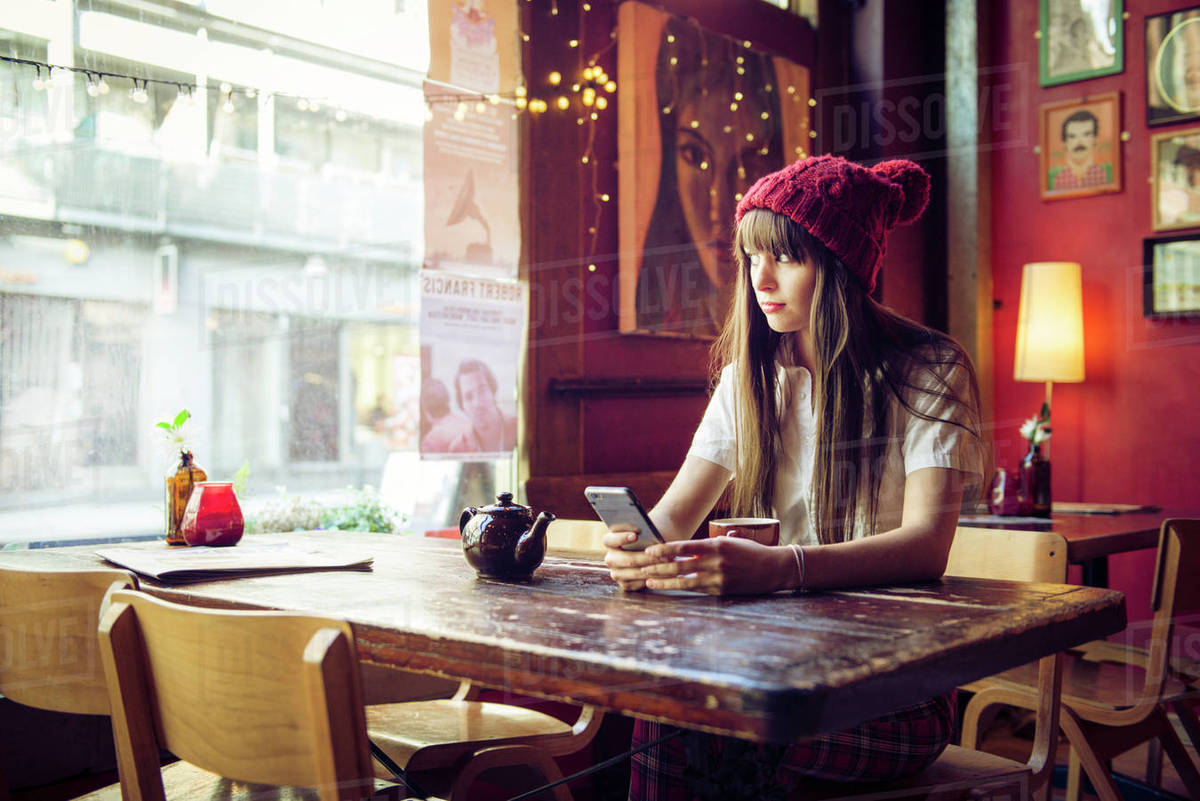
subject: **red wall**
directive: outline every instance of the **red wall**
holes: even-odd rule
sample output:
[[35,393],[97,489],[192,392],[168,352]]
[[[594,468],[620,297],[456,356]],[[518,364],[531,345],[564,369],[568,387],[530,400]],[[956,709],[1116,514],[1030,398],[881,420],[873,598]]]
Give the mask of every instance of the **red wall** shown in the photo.
[[[1200,384],[1200,319],[1164,321],[1143,318],[1141,288],[1143,238],[1156,235],[1151,229],[1150,136],[1158,132],[1200,125],[1200,120],[1181,125],[1148,127],[1145,120],[1146,95],[1144,17],[1184,6],[1180,2],[1126,0],[1125,69],[1121,74],[1045,88],[1038,81],[1038,2],[996,3],[992,45],[997,74],[1013,75],[1023,131],[991,132],[998,145],[992,155],[992,261],[995,291],[995,432],[997,464],[1015,465],[1024,451],[1017,429],[1022,421],[1035,413],[1043,397],[1044,386],[1011,379],[1022,266],[1029,261],[1078,261],[1083,267],[1086,378],[1082,384],[1055,384],[1051,448],[1054,499],[1068,501],[1156,503],[1167,509],[1200,512],[1200,422],[1195,393]],[[1123,145],[1124,185],[1121,192],[1067,200],[1039,201],[1038,158],[1032,149],[1036,143],[1039,104],[1113,91],[1121,92],[1123,128],[1131,136]],[[1110,586],[1127,592],[1130,620],[1146,619],[1154,554],[1147,551],[1110,558]]]

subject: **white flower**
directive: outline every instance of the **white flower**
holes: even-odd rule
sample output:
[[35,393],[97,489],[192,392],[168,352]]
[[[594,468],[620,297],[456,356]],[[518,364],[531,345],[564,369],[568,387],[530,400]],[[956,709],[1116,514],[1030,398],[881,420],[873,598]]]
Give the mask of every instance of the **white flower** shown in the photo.
[[181,450],[187,450],[187,444],[191,439],[194,432],[191,420],[183,422],[180,426],[164,432],[167,441],[173,448],[177,448]]
[[1050,434],[1049,420],[1039,420],[1037,416],[1029,418],[1021,427],[1020,430],[1021,435],[1033,445],[1039,445],[1049,438]]

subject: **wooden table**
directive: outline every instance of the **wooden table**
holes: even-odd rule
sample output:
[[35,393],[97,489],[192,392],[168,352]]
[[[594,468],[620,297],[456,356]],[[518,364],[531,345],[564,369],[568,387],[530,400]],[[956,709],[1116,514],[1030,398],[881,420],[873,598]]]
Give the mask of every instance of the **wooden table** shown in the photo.
[[[529,582],[509,583],[478,579],[466,563],[457,542],[396,535],[328,533],[257,536],[256,542],[282,537],[374,553],[374,572],[323,572],[231,579],[173,587],[145,581],[144,588],[162,597],[195,605],[281,609],[344,617],[352,624],[363,660],[611,710],[760,741],[779,741],[844,728],[1001,670],[1122,629],[1125,619],[1123,595],[1115,591],[1067,585],[1032,585],[976,579],[956,579],[866,590],[728,598],[676,594],[622,593],[597,562],[548,558]],[[50,568],[93,566],[100,561],[88,547],[1,553],[0,558]]]
[[[1175,517],[1196,517],[1200,514],[1171,511],[1135,512],[1114,515],[1102,514],[1053,514],[1043,527],[1063,536],[1067,543],[1069,562],[1083,567],[1083,583],[1088,586],[1105,587],[1108,583],[1108,556],[1124,552],[1157,547],[1160,527],[1163,520]],[[1030,529],[1031,523],[980,522],[970,519],[959,524],[985,528]]]

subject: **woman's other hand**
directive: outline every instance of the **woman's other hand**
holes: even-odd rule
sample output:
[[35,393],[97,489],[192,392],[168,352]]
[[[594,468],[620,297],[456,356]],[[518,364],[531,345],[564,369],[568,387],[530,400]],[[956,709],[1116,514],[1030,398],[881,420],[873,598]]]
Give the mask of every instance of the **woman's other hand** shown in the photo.
[[644,552],[645,564],[639,569],[645,586],[653,590],[687,590],[719,595],[746,594],[763,594],[796,587],[800,578],[792,548],[785,546],[767,546],[732,534],[711,539],[670,542],[652,546]]

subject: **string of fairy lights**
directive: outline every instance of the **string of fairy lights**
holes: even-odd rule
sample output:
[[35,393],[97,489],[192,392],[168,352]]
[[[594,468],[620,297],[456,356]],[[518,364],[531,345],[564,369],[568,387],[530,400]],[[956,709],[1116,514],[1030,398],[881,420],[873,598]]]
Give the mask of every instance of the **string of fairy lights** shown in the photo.
[[[239,95],[252,99],[259,97],[293,101],[300,111],[318,112],[325,108],[334,108],[334,117],[340,121],[346,120],[346,111],[337,107],[330,99],[277,91],[265,91],[248,86],[240,90],[228,82],[207,84],[110,71],[89,67],[58,64],[32,59],[0,54],[0,61],[30,67],[36,72],[31,84],[34,90],[47,91],[65,84],[59,76],[70,74],[82,75],[86,80],[85,91],[91,98],[107,95],[114,89],[110,79],[129,84],[128,97],[138,104],[149,103],[151,86],[161,86],[176,89],[178,101],[190,104],[196,102],[201,92],[218,92],[219,106],[226,112],[234,111],[234,98]],[[451,104],[464,107],[468,104],[499,103],[506,102],[524,109],[525,103],[518,100],[525,93],[519,91],[508,95],[455,91],[442,91],[425,94],[425,102],[432,105]]]
[[[749,175],[743,157],[755,147],[759,156],[768,157],[782,125],[771,113],[785,102],[815,104],[792,83],[781,89],[768,80],[751,81],[746,74],[754,68],[757,78],[774,73],[766,68],[771,57],[744,41],[704,31],[693,17],[668,16],[658,48],[664,55],[670,93],[659,101],[664,124],[672,121],[701,135],[704,122],[715,123],[693,106],[688,120],[679,119],[689,98],[681,82],[690,81],[700,89],[693,105],[711,103],[710,88],[716,87],[729,93],[718,101],[734,115],[744,108],[757,108],[762,130],[756,132],[726,120],[719,130],[724,137],[744,137],[745,145],[735,148],[738,181],[744,183]],[[586,172],[592,210],[583,262],[594,273],[600,225],[612,194],[607,186],[615,177],[616,161],[609,163],[603,177],[596,150],[598,122],[615,101],[618,86],[611,61],[617,41],[617,28],[610,29],[603,45],[585,54],[586,37],[594,27],[589,20],[594,5],[586,1],[577,6],[576,27],[565,40],[568,50],[576,54],[574,64],[549,71],[531,83],[518,83],[511,92],[468,92],[449,87],[423,93],[429,121],[434,105],[454,104],[454,118],[462,122],[472,109],[479,114],[503,103],[512,107],[512,118],[525,111],[536,117],[547,113],[574,114],[585,135],[579,163]],[[148,103],[151,85],[176,89],[178,101],[194,105],[200,92],[218,92],[218,106],[226,112],[233,112],[235,95],[291,100],[300,111],[318,112],[329,108],[340,123],[348,115],[328,99],[246,87],[239,90],[227,82],[211,85],[0,55],[0,60],[34,69],[33,89],[46,90],[59,85],[58,75],[84,75],[87,95],[97,97],[111,93],[114,81],[127,82],[129,96],[135,103]],[[524,45],[532,47],[530,19],[533,0],[525,0],[526,13],[520,36]],[[549,17],[566,19],[557,0],[550,0]],[[699,52],[686,54],[681,32]],[[805,156],[805,147],[796,145],[792,157]],[[702,160],[697,166],[703,171],[718,168]],[[709,192],[714,203],[718,198],[715,179]],[[709,53],[714,43],[722,52]],[[612,9],[625,0],[615,0]]]
[[[759,134],[728,122],[720,127],[723,137],[744,137],[746,145],[735,149],[738,181],[744,184],[750,177],[743,159],[744,147],[758,144],[757,154],[768,158],[782,123],[774,118],[770,109],[781,108],[785,102],[815,107],[816,103],[791,82],[782,91],[769,81],[750,82],[747,71],[756,66],[759,77],[774,73],[766,68],[771,56],[753,47],[753,42],[705,32],[695,18],[671,16],[664,27],[659,49],[665,56],[666,78],[673,89],[660,108],[666,125],[682,110],[677,107],[687,95],[680,83],[688,65],[681,63],[683,43],[674,31],[681,27],[688,32],[689,42],[699,45],[699,76],[687,71],[687,78],[697,83],[701,99],[709,100],[710,86],[727,87],[729,95],[721,100],[733,115],[744,107],[760,109],[757,120],[768,128]],[[588,20],[593,4],[584,1],[577,16],[578,33],[565,40],[568,50],[577,53],[573,69],[551,69],[544,77],[532,76],[540,97],[530,95],[524,86],[518,88],[517,107],[539,115],[546,112],[575,113],[577,124],[587,129],[579,163],[588,173],[585,198],[590,195],[593,214],[586,231],[587,239],[582,261],[589,272],[595,272],[599,227],[611,194],[602,184],[601,165],[596,152],[597,123],[616,95],[618,86],[605,63],[617,41],[617,29],[610,30],[607,43],[585,56],[585,35],[595,27]],[[690,119],[678,122],[699,133],[702,127],[701,116],[695,108]],[[557,0],[551,0],[548,14],[551,19],[561,16]],[[805,146],[794,144],[792,158],[805,156]],[[710,60],[709,45],[715,42],[723,51]],[[522,36],[524,44],[532,46],[528,23]],[[715,179],[709,191],[712,202],[718,199]],[[703,171],[718,168],[703,160],[698,166]],[[793,117],[808,120],[807,108]],[[734,192],[734,203],[741,199],[741,190]],[[605,175],[615,174],[615,161]],[[809,138],[816,138],[816,131],[809,130]],[[785,162],[789,154],[779,153]]]

